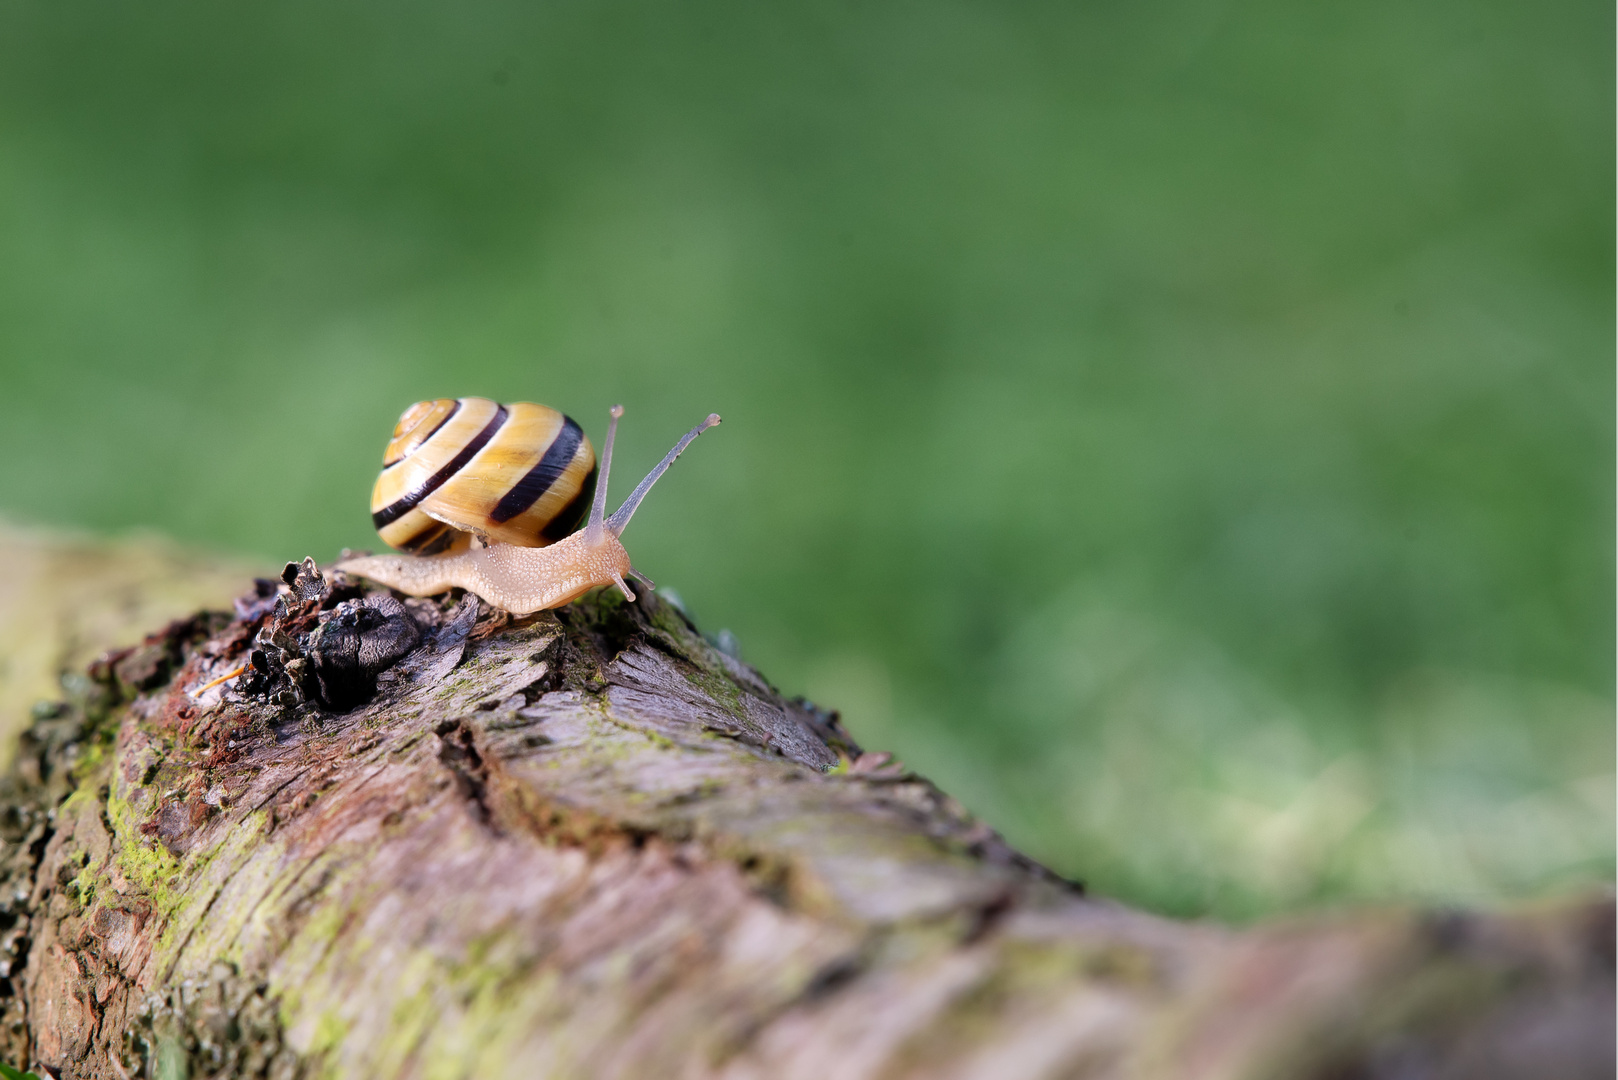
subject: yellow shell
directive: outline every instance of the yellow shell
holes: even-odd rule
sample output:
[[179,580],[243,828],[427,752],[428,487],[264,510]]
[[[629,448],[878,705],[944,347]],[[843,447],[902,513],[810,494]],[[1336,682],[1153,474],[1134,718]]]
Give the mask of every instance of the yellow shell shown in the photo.
[[596,480],[596,452],[575,421],[550,407],[524,402],[503,405],[487,399],[470,397],[418,402],[403,412],[384,455],[384,467],[372,491],[371,511],[378,533],[390,546],[424,555],[465,548],[474,533],[488,540],[530,547],[546,546],[572,533],[588,509]]

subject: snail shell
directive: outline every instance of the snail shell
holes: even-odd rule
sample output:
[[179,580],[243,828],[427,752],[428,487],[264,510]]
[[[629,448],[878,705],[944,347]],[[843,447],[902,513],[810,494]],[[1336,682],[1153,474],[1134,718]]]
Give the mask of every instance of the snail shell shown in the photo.
[[575,421],[550,407],[524,402],[503,405],[481,397],[421,401],[404,410],[384,454],[384,467],[373,488],[371,507],[373,522],[383,540],[395,548],[427,555],[468,548],[471,536],[526,547],[544,547],[572,533],[589,507],[596,482],[597,464],[594,449]]

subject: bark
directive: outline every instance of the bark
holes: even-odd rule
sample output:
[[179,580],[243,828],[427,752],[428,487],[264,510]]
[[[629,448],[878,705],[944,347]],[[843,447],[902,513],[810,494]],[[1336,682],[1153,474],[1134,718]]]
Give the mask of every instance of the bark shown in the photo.
[[252,581],[252,567],[188,550],[157,535],[139,535],[114,541],[22,526],[0,518],[0,769],[9,763],[18,736],[28,725],[30,708],[38,702],[55,700],[61,693],[60,677],[81,678],[87,665],[103,650],[138,643],[150,630],[204,607],[224,607]]
[[[467,600],[365,606],[356,582],[303,575],[275,596],[243,598],[237,616],[199,615],[98,661],[59,707],[37,710],[4,783],[0,1059],[71,1077],[939,1077],[1592,1077],[1613,1075],[1613,908],[1608,896],[1574,897],[1505,913],[1387,909],[1298,918],[1243,929],[1168,920],[1092,897],[1016,852],[951,798],[882,755],[863,754],[830,712],[783,697],[756,672],[710,644],[675,607],[648,592],[632,605],[600,592],[558,612],[514,620]],[[258,667],[224,685],[193,693],[257,653]],[[323,703],[365,697],[345,712]]]

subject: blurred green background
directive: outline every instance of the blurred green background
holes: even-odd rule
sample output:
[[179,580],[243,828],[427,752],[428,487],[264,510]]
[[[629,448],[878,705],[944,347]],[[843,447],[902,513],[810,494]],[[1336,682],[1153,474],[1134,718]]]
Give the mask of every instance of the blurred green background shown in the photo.
[[372,546],[367,493],[393,420],[414,399],[470,394],[550,403],[576,416],[599,443],[609,403],[625,403],[618,492],[708,410],[726,417],[651,497],[626,538],[637,562],[784,689],[838,708],[866,746],[895,750],[1037,857],[1107,893],[1168,911],[1232,917],[1354,900],[1519,898],[1614,877],[1613,7],[1603,2],[1033,2],[172,4],[0,0],[0,513],[115,532],[141,526],[270,561]]

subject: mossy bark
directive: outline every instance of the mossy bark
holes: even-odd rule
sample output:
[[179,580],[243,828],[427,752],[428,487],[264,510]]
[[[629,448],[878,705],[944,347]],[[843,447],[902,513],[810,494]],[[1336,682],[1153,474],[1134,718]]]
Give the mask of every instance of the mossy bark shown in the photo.
[[59,707],[38,710],[5,783],[0,946],[6,953],[0,1060],[33,1062],[66,1077],[840,1077],[1311,1077],[1612,1076],[1613,910],[1607,897],[1576,898],[1503,915],[1382,909],[1241,929],[1166,920],[1090,896],[1019,854],[930,783],[856,746],[831,713],[780,696],[759,674],[714,647],[673,607],[649,593],[632,605],[604,592],[530,619],[416,603],[424,640],[362,706],[339,714],[270,694],[194,689],[243,663],[267,614],[195,617],[97,664]]

